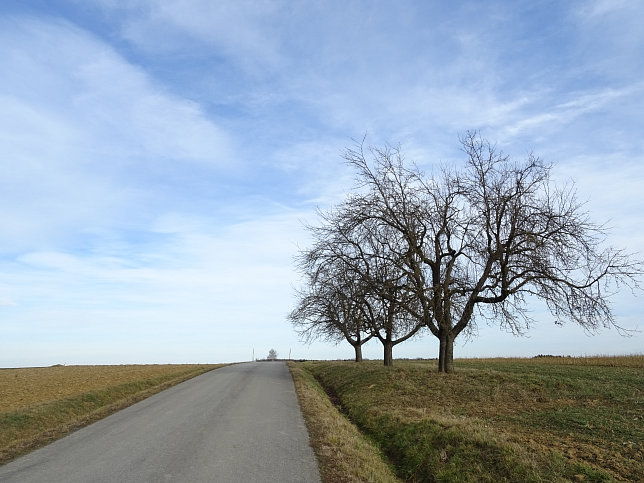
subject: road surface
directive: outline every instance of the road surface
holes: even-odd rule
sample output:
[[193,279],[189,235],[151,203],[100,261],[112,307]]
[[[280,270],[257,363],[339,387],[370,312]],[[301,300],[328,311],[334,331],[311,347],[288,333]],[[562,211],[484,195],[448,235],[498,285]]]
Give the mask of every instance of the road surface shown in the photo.
[[320,482],[319,473],[288,369],[283,362],[262,362],[232,365],[209,372],[153,396],[49,445],[0,467],[0,482],[34,483],[39,482],[120,482]]

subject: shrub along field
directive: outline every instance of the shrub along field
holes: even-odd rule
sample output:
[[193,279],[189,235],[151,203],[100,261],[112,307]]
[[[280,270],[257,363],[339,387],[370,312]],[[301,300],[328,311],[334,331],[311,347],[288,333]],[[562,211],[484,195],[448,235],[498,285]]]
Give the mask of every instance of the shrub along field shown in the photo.
[[119,366],[57,366],[42,368],[0,369],[0,464],[61,437],[73,430],[97,420],[162,390],[222,365],[123,365]]
[[[457,360],[454,374],[438,374],[436,361],[396,361],[393,368],[383,367],[381,362],[307,362],[301,364],[302,369],[312,374],[346,416],[371,439],[388,459],[401,479],[413,481],[644,481],[644,356],[627,357],[579,358],[543,357],[532,359],[501,359]],[[316,424],[307,417],[309,427]],[[343,481],[357,481],[349,477]]]

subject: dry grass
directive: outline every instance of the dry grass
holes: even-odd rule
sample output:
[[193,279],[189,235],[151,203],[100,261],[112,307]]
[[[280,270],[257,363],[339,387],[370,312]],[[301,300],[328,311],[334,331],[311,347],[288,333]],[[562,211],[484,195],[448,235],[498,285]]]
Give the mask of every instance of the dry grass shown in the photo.
[[164,389],[222,365],[125,365],[121,366],[57,366],[45,368],[0,369],[0,464],[59,438],[80,427],[95,421]]
[[499,363],[504,364],[515,363],[524,364],[529,361],[539,364],[581,366],[625,367],[636,368],[644,368],[644,355],[636,355],[615,356],[607,355],[587,356],[579,357],[543,355],[529,359],[523,358],[492,358],[478,359],[474,358],[457,360],[457,363],[466,364],[473,363]]
[[195,365],[120,365],[116,366],[57,366],[38,368],[0,369],[0,413],[5,413],[55,401],[96,390],[132,382],[191,372],[195,369]]
[[379,450],[350,422],[339,412],[310,373],[304,370],[301,365],[289,363],[300,403],[309,431],[311,442],[317,457],[323,481],[328,483],[343,482],[374,482],[383,483],[400,481],[385,462]]

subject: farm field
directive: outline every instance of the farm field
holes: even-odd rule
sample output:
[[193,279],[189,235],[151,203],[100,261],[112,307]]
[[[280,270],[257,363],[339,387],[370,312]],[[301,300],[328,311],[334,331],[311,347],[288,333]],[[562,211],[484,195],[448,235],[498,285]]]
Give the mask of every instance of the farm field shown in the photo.
[[0,369],[0,464],[61,437],[70,432],[171,386],[222,365],[122,365],[118,366],[57,366],[38,368]]
[[[438,375],[436,361],[396,361],[393,368],[383,367],[381,361],[349,362],[308,362],[296,364],[294,368],[311,374],[309,385],[319,383],[344,415],[373,442],[400,479],[407,481],[644,481],[644,356],[587,358],[543,357],[531,359],[488,359],[455,361],[456,373]],[[330,437],[315,451],[338,455],[333,457],[341,460],[342,442]],[[309,416],[306,423],[315,427],[315,421]],[[346,481],[361,481],[347,477]]]

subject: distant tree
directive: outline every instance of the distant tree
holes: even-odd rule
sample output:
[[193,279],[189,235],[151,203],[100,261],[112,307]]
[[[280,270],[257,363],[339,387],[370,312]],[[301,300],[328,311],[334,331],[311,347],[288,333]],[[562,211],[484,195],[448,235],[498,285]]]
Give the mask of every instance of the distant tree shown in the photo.
[[267,360],[275,361],[277,359],[278,355],[275,349],[271,348],[267,357]]
[[[370,261],[357,268],[365,283],[386,300],[395,301],[413,318],[424,323],[439,341],[439,371],[451,372],[453,368],[453,342],[463,331],[473,333],[477,316],[522,335],[532,324],[526,302],[532,295],[545,301],[558,324],[567,319],[591,331],[601,326],[618,328],[608,301],[618,283],[636,289],[644,266],[629,253],[605,245],[606,234],[602,226],[592,222],[577,199],[572,186],[557,187],[550,180],[551,167],[532,155],[522,162],[512,161],[475,133],[469,132],[460,140],[468,161],[463,169],[444,169],[437,177],[426,177],[413,165],[406,163],[399,149],[392,147],[364,149],[362,143],[346,151],[344,157],[357,171],[358,192],[351,195],[338,211],[344,214],[344,220],[334,225],[337,240],[344,240],[361,259]],[[381,272],[373,266],[386,266],[388,271],[395,274],[399,290],[387,293],[392,284],[383,281]]]

